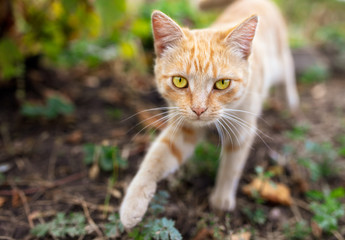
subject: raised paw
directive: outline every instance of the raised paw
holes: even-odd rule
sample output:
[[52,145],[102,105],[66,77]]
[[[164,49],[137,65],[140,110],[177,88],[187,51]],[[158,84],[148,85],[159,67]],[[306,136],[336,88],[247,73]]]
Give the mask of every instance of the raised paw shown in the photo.
[[231,211],[235,209],[236,205],[236,198],[230,194],[221,193],[213,192],[211,196],[209,202],[210,200],[210,204],[213,209],[217,209],[225,211]]
[[137,184],[135,180],[130,184],[127,193],[122,203],[120,210],[120,219],[125,228],[131,228],[138,224],[142,219],[155,192],[156,188],[156,183],[152,182],[149,182]]

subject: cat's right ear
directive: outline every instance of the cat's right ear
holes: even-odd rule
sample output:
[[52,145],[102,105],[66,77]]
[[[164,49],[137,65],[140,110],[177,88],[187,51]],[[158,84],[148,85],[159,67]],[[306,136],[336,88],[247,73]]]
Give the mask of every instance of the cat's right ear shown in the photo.
[[175,22],[169,17],[163,13],[159,11],[154,11],[152,14],[152,25],[154,40],[155,53],[159,58],[166,48],[171,47],[172,47],[185,36],[182,30],[176,22]]

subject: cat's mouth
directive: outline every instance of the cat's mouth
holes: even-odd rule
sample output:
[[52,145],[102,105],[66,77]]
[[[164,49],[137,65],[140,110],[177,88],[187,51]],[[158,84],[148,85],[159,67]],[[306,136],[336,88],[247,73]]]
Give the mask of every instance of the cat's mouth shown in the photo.
[[191,124],[197,126],[206,126],[212,124],[218,120],[214,118],[209,116],[198,116],[192,115],[185,119]]

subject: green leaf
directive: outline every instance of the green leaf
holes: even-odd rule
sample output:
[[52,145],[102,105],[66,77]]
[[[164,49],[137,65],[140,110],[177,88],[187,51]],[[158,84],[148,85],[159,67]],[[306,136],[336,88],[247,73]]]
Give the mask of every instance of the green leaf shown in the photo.
[[112,171],[114,167],[116,159],[117,149],[116,147],[108,146],[102,146],[101,150],[101,154],[99,164],[102,170],[107,171]]
[[345,147],[341,147],[338,151],[338,154],[343,157],[345,157]]
[[113,214],[108,217],[109,223],[105,224],[105,233],[107,237],[111,237],[113,238],[117,237],[124,232],[124,227],[121,222],[119,218],[119,216],[116,212],[116,214]]
[[90,144],[85,144],[83,145],[84,157],[84,163],[87,165],[91,165],[93,163],[95,151],[95,146],[96,145],[88,143]]
[[13,77],[17,77],[22,75],[24,71],[23,56],[20,51],[16,43],[12,39],[8,38],[2,38],[0,41],[0,77],[4,79],[8,79]]
[[170,240],[168,239],[178,240],[182,239],[182,237],[180,233],[175,227],[175,222],[171,220],[164,218],[160,219],[157,219],[146,224],[142,233],[144,235],[144,239],[150,239],[152,238],[158,240]]
[[126,8],[126,1],[124,0],[98,0],[93,2],[94,5],[97,11],[101,17],[102,21],[103,28],[103,32],[106,34],[110,33],[111,29],[115,26],[116,21],[120,19],[124,18],[124,16]]
[[330,196],[332,198],[341,198],[345,196],[345,189],[342,187],[338,187],[340,188],[337,188],[331,191]]
[[50,225],[48,224],[40,224],[36,225],[30,232],[32,232],[30,233],[38,237],[42,237],[46,236],[49,231],[50,227]]

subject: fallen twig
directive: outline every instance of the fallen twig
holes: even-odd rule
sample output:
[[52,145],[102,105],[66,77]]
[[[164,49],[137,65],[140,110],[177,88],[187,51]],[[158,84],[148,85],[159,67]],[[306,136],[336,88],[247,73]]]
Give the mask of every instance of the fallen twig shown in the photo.
[[97,234],[99,238],[103,239],[104,237],[103,233],[102,232],[97,225],[93,220],[91,216],[86,203],[83,199],[79,199],[81,205],[83,209],[85,215],[88,221],[88,222],[95,231]]
[[[23,194],[28,195],[34,194],[41,191],[45,191],[59,186],[64,185],[68,183],[73,182],[82,178],[86,176],[88,174],[85,172],[78,172],[80,173],[73,174],[62,179],[57,180],[53,182],[49,182],[44,186],[27,188],[27,189],[17,189],[21,191]],[[0,192],[0,196],[12,196],[16,193],[12,190],[1,190]]]

